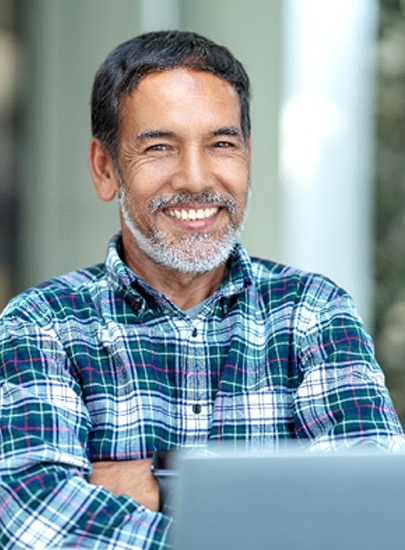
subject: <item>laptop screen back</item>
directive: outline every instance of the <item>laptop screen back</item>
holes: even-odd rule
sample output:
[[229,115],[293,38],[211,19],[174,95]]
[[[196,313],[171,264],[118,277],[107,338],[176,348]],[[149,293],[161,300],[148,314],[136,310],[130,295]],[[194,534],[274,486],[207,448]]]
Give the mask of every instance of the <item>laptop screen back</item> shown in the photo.
[[316,454],[259,454],[242,456],[229,453],[209,457],[194,455],[184,457],[180,462],[180,475],[177,483],[175,546],[176,550],[293,550],[297,549],[320,550],[382,550],[405,548],[405,455],[356,454],[350,455],[334,453]]

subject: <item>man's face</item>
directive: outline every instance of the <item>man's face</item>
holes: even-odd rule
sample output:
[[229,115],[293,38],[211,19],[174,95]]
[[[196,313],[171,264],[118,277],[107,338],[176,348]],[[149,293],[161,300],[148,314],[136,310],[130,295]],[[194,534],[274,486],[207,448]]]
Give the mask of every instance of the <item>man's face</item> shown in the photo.
[[184,273],[197,273],[212,270],[227,259],[239,235],[248,203],[250,162],[250,145],[244,142],[241,129],[241,114],[238,94],[229,83],[211,74],[184,69],[149,74],[122,103],[118,158],[120,189],[120,203],[123,220],[123,235],[129,232],[138,257],[146,256],[156,263]]

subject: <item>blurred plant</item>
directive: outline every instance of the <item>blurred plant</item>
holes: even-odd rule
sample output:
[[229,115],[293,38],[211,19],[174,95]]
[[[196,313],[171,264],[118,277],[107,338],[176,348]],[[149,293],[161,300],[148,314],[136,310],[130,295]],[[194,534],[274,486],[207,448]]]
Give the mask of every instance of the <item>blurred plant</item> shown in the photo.
[[376,309],[374,334],[377,357],[385,372],[388,386],[390,390],[398,413],[405,428],[405,0],[380,0],[380,21],[377,48],[378,89],[377,94],[377,156],[376,199],[375,203],[376,215],[375,272],[376,284]]

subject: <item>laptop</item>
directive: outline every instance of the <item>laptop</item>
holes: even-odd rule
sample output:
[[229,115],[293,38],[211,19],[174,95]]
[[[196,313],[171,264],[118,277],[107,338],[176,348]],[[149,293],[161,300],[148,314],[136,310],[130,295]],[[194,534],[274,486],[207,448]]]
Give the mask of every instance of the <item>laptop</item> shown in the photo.
[[179,475],[176,481],[174,547],[178,550],[386,550],[405,548],[405,455],[357,452],[334,452],[315,454],[292,451],[275,453],[267,452],[243,455],[229,451],[209,455],[196,453],[182,456],[178,464]]

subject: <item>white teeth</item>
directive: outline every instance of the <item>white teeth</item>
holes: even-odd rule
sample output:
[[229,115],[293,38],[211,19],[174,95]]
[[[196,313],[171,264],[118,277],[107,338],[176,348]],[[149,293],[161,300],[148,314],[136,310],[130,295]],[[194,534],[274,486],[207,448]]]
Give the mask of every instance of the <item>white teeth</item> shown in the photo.
[[177,219],[184,221],[189,221],[200,220],[208,218],[212,216],[217,213],[218,209],[217,207],[213,207],[209,208],[202,209],[194,210],[196,209],[183,210],[185,209],[179,210],[167,210],[168,215]]

